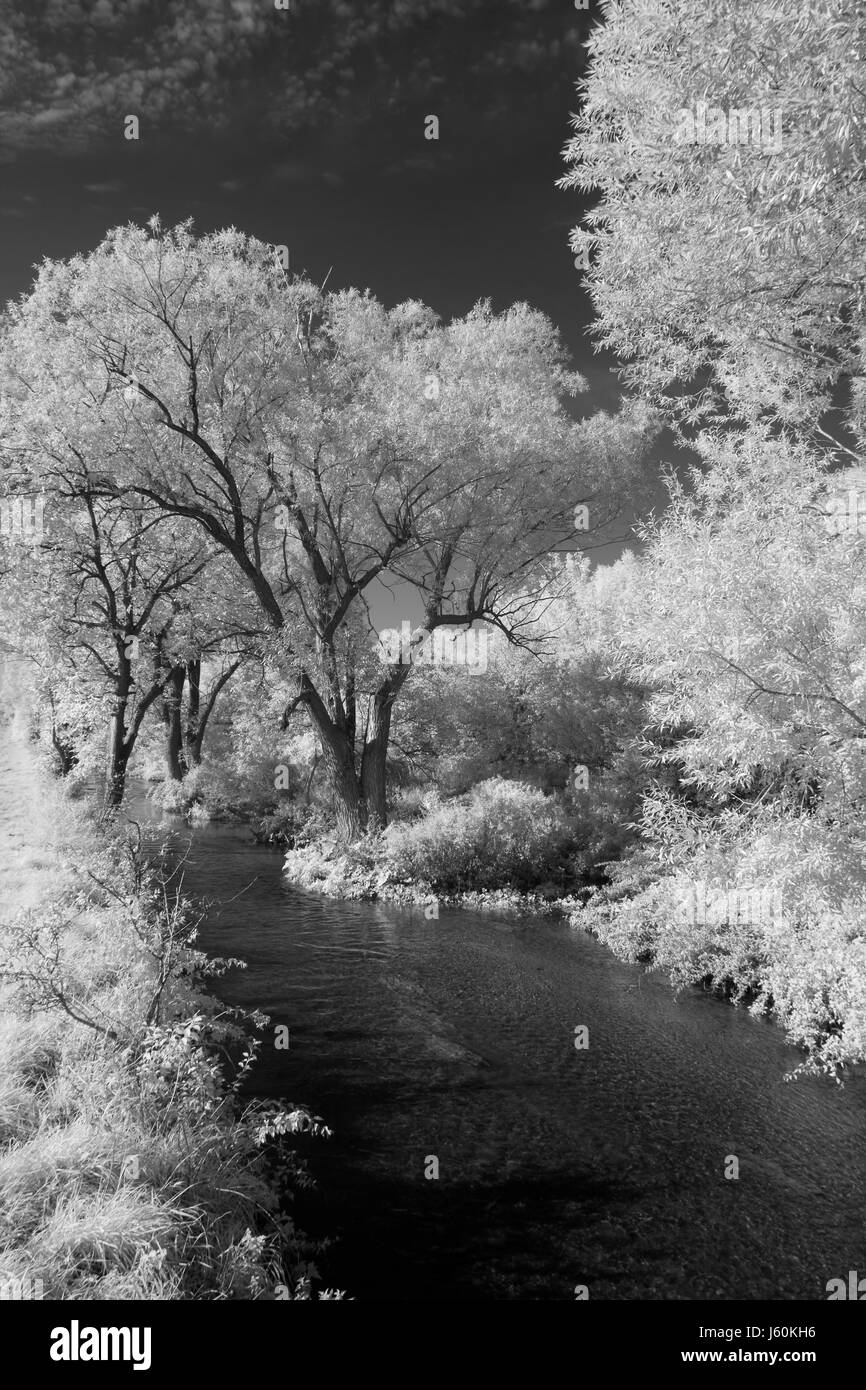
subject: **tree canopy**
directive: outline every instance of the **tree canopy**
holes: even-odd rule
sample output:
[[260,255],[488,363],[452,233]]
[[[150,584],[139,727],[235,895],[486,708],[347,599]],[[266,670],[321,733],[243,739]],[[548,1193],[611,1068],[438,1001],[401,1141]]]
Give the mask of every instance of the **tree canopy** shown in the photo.
[[171,523],[179,545],[205,542],[232,562],[238,584],[254,597],[261,640],[286,670],[286,709],[305,707],[317,728],[342,812],[342,832],[351,837],[367,818],[385,822],[384,773],[392,705],[412,666],[377,661],[370,604],[378,584],[404,586],[421,600],[424,633],[484,622],[520,641],[527,577],[539,578],[552,551],[600,535],[617,515],[625,489],[636,484],[654,421],[642,405],[576,420],[568,402],[584,386],[549,319],[521,303],[497,315],[486,302],[448,325],[416,301],[387,310],[369,292],[325,290],[286,275],[273,248],[233,230],[197,238],[188,223],[165,232],[155,220],[148,228],[117,228],[89,255],[42,265],[33,292],[9,311],[2,352],[13,387],[3,406],[3,433],[17,466],[44,480],[69,471],[72,459],[98,469],[122,507],[151,508]]
[[570,169],[560,184],[597,198],[572,237],[572,246],[588,267],[585,278],[598,314],[598,340],[628,363],[627,381],[689,425],[725,418],[769,418],[814,428],[831,402],[862,413],[866,239],[866,87],[863,80],[866,51],[862,16],[852,0],[828,0],[819,7],[794,0],[712,0],[602,0],[603,19],[587,43],[590,68],[578,87],[582,101],[565,154]]

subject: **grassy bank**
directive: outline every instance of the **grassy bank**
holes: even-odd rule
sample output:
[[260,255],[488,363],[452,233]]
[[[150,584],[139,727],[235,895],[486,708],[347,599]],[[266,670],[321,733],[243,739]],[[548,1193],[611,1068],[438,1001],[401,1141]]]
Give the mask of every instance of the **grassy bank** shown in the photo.
[[[65,1299],[250,1299],[343,1297],[316,1287],[315,1250],[294,1228],[286,1209],[293,1187],[308,1180],[291,1146],[291,1134],[322,1128],[306,1111],[239,1104],[238,1079],[257,1049],[247,1043],[249,1020],[224,1009],[201,983],[225,967],[195,951],[195,915],[171,876],[145,864],[132,831],[106,836],[43,775],[20,718],[0,728],[0,762],[6,794],[0,820],[0,1217],[0,1295]],[[240,1070],[227,1059],[241,1052]]]

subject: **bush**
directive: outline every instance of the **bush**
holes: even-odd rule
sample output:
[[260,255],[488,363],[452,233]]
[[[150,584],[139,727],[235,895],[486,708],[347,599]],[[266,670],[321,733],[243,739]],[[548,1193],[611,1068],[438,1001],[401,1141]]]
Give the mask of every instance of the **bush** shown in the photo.
[[301,889],[319,892],[332,897],[366,901],[377,900],[386,884],[389,875],[382,862],[383,838],[380,833],[372,833],[339,850],[331,840],[323,839],[299,844],[287,851],[285,862],[285,871],[292,882]]
[[[839,1079],[845,1067],[866,1060],[866,834],[841,831],[838,826],[815,815],[793,815],[763,807],[747,815],[729,809],[713,817],[694,817],[659,798],[649,801],[645,818],[646,843],[610,869],[612,883],[594,894],[586,908],[573,914],[572,923],[592,931],[621,958],[647,961],[666,972],[678,988],[701,983],[758,1012],[771,1012],[783,1025],[791,1041],[807,1051],[802,1070],[825,1072]],[[707,898],[722,903],[722,910],[700,914],[683,909],[696,884],[705,884]]]
[[558,801],[526,783],[494,778],[478,784],[467,795],[431,806],[423,820],[389,826],[382,839],[382,864],[392,878],[420,883],[441,894],[511,886],[525,891],[561,871],[571,838],[571,827]]
[[326,832],[327,820],[321,808],[316,805],[307,805],[293,800],[285,799],[273,810],[253,821],[255,837],[261,842],[281,844],[290,849],[299,849],[311,845]]
[[172,814],[187,814],[191,819],[200,821],[236,819],[245,805],[246,787],[234,776],[207,763],[191,769],[181,781],[166,779],[156,784],[147,795],[162,810]]

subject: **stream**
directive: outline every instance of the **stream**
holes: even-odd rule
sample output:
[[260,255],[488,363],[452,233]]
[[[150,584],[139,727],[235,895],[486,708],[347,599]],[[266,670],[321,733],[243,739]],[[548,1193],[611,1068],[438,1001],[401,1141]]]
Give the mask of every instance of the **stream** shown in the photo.
[[[270,1014],[270,1032],[247,1090],[307,1105],[334,1129],[333,1137],[301,1140],[319,1188],[297,1196],[297,1220],[304,1229],[335,1239],[320,1265],[324,1282],[363,1300],[575,1299],[576,1286],[586,1286],[590,1300],[823,1300],[828,1279],[866,1271],[866,1085],[861,1075],[841,1088],[824,1079],[783,1080],[800,1058],[776,1026],[694,988],[676,997],[664,976],[619,962],[595,940],[559,921],[444,910],[429,921],[421,910],[332,900],[294,889],[283,876],[281,851],[256,844],[245,826],[212,824],[194,828],[166,819],[189,850],[184,889],[211,902],[198,944],[211,954],[241,956],[248,964],[216,982],[221,999]],[[137,796],[128,811],[158,827],[158,814]],[[289,1049],[272,1044],[277,1024],[289,1027]],[[725,1178],[727,1156],[738,1159],[739,1177]],[[574,1046],[578,1027],[588,1028],[588,1048]]]

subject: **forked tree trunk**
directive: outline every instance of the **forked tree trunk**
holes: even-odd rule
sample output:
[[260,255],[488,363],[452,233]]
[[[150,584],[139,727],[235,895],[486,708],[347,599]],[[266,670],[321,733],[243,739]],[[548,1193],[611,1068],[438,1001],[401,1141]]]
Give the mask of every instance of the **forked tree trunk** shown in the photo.
[[319,735],[327,778],[333,797],[338,841],[345,844],[350,843],[359,838],[362,830],[360,784],[355,768],[353,744],[344,731],[333,722],[320,702],[314,702],[310,711]]
[[361,760],[361,777],[362,817],[367,830],[383,830],[387,824],[387,761],[393,705],[397,695],[408,677],[407,666],[397,670],[381,684],[374,694],[367,733]]
[[383,829],[387,823],[386,800],[386,765],[393,702],[408,673],[408,666],[382,682],[373,699],[369,725],[361,758],[360,776],[356,770],[354,736],[336,724],[319,698],[307,698],[307,707],[319,735],[330,785],[333,793],[338,840],[343,843],[350,843],[359,838],[365,829]]
[[200,708],[200,686],[201,664],[200,660],[188,664],[189,685],[185,748],[187,768],[200,765],[202,758],[202,747],[206,731],[221,691],[241,665],[241,660],[237,659],[218,677],[211,690],[204,709]]

